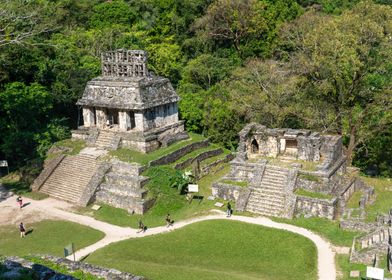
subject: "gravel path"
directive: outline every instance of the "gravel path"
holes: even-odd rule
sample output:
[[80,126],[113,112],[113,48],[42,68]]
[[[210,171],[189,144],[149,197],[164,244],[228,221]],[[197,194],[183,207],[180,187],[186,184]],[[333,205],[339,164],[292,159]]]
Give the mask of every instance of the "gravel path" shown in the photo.
[[66,220],[82,224],[101,231],[105,233],[105,237],[97,242],[76,252],[76,259],[79,260],[97,250],[106,246],[111,243],[131,238],[140,238],[146,236],[168,232],[172,231],[193,223],[208,220],[227,219],[279,229],[285,230],[299,234],[309,239],[315,244],[318,254],[318,274],[320,280],[336,280],[335,254],[330,243],[321,238],[320,236],[306,229],[291,225],[282,223],[278,223],[264,217],[233,216],[228,219],[222,211],[215,211],[211,215],[199,217],[188,220],[176,222],[173,226],[168,228],[165,226],[150,228],[145,233],[137,233],[137,230],[127,227],[121,227],[95,220],[94,218],[70,212],[72,208],[70,204],[50,198],[39,201],[24,199],[28,205],[22,209],[18,209],[15,202],[16,198],[14,195],[0,202],[0,211],[1,215],[0,224],[17,224],[22,220],[26,224],[36,221],[49,218],[54,218]]

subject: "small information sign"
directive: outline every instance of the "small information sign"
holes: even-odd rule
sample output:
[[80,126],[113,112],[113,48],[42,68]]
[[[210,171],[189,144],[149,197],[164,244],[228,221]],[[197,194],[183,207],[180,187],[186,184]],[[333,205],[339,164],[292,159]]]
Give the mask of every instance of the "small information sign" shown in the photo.
[[195,193],[199,191],[198,186],[197,184],[188,184],[188,192],[193,192]]
[[67,245],[64,249],[64,256],[66,257],[73,254],[74,260],[75,262],[74,245],[72,242],[71,244]]
[[8,167],[8,163],[7,160],[0,160],[0,167]]
[[384,269],[382,269],[374,267],[369,267],[368,265],[366,273],[366,277],[371,279],[384,280]]

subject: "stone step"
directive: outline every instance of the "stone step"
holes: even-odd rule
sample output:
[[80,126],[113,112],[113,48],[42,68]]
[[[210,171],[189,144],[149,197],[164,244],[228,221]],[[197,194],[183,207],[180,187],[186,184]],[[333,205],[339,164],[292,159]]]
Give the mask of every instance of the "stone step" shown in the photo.
[[149,178],[142,176],[134,176],[130,175],[120,174],[113,172],[109,172],[109,173],[105,175],[106,182],[109,184],[119,185],[128,186],[131,188],[133,187],[136,188],[142,188],[149,180]]
[[85,189],[93,176],[96,172],[99,165],[98,165],[93,157],[85,155],[78,155],[74,156],[66,156],[64,159],[45,182],[40,191],[54,197],[72,202],[76,202],[79,201]]
[[275,206],[280,207],[284,204],[284,200],[280,199],[282,198],[267,197],[263,197],[262,200],[260,200],[255,198],[251,198],[248,200],[248,204],[249,203],[266,206],[274,205]]
[[144,199],[131,197],[124,197],[123,195],[119,195],[111,193],[109,193],[109,194],[104,191],[99,191],[97,192],[96,193],[96,200],[107,204],[112,205],[118,208],[122,208],[127,210],[128,212],[132,213],[133,211],[137,214],[142,214],[140,210],[142,205],[144,201]]
[[273,174],[278,175],[288,175],[289,170],[284,170],[272,168],[267,166],[265,169],[265,173]]
[[145,198],[148,192],[147,190],[139,188],[138,189],[127,187],[123,185],[116,185],[104,183],[103,182],[100,186],[100,190],[108,192],[116,195],[137,198]]
[[266,216],[272,216],[277,217],[282,216],[282,212],[280,211],[274,211],[266,209],[262,209],[252,208],[247,210],[250,212],[251,212]]
[[283,190],[284,188],[284,184],[282,184],[275,182],[267,181],[263,181],[260,183],[261,187],[267,188],[268,187],[274,188],[281,189]]
[[285,193],[281,190],[266,188],[257,188],[253,189],[253,191],[255,194],[257,193],[270,195],[274,195],[284,197],[285,195]]
[[262,180],[268,180],[281,182],[285,182],[287,180],[287,176],[282,177],[278,176],[274,176],[270,174],[265,174],[262,178]]
[[127,175],[134,176],[139,176],[145,169],[144,167],[138,164],[134,163],[127,163],[119,161],[113,161],[112,168],[112,170],[114,173]]

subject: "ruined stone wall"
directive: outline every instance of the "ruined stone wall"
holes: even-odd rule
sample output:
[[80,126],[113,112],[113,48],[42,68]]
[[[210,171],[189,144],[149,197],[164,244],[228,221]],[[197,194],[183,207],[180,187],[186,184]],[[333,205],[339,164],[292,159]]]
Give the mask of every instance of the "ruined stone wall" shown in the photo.
[[320,136],[316,133],[312,133],[311,135],[306,137],[304,136],[299,136],[297,137],[298,149],[298,159],[304,160],[307,161],[312,161],[316,162],[320,161],[320,151],[321,143]]
[[175,151],[164,156],[158,159],[154,160],[149,163],[150,166],[161,165],[168,164],[172,163],[176,161],[187,154],[193,151],[203,147],[207,147],[209,145],[209,141],[207,140],[202,140],[204,141],[196,142],[192,143]]
[[[61,274],[48,267],[34,263],[19,257],[7,257],[2,263],[8,271],[10,278],[6,275],[3,274],[4,279],[51,279],[72,280],[77,279],[72,276]],[[83,271],[82,272],[92,275],[85,275],[88,277],[94,276],[100,279],[111,280],[115,279],[118,280],[143,280],[147,278],[123,272],[110,268],[110,269],[101,267],[78,261],[75,262],[67,259],[48,255],[38,257],[49,261],[56,265],[64,266],[69,272]]]
[[332,200],[314,198],[302,196],[297,196],[297,199],[295,209],[295,215],[301,215],[326,218],[333,220],[335,216],[335,211],[337,204],[337,199],[330,199]]
[[236,201],[239,197],[241,192],[244,187],[237,186],[223,183],[219,182],[215,182],[212,186],[212,195],[217,198],[221,198],[225,200],[227,200]]
[[233,160],[231,163],[231,168],[230,172],[229,177],[236,178],[241,181],[245,181],[252,182],[253,179],[255,175],[254,173],[255,165],[256,164],[238,161]]

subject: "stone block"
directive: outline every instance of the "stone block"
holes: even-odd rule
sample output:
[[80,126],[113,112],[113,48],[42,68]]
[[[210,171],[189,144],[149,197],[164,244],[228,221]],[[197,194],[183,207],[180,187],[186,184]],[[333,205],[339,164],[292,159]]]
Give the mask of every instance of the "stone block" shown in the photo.
[[350,278],[356,278],[360,277],[360,271],[356,270],[352,271],[350,271]]

